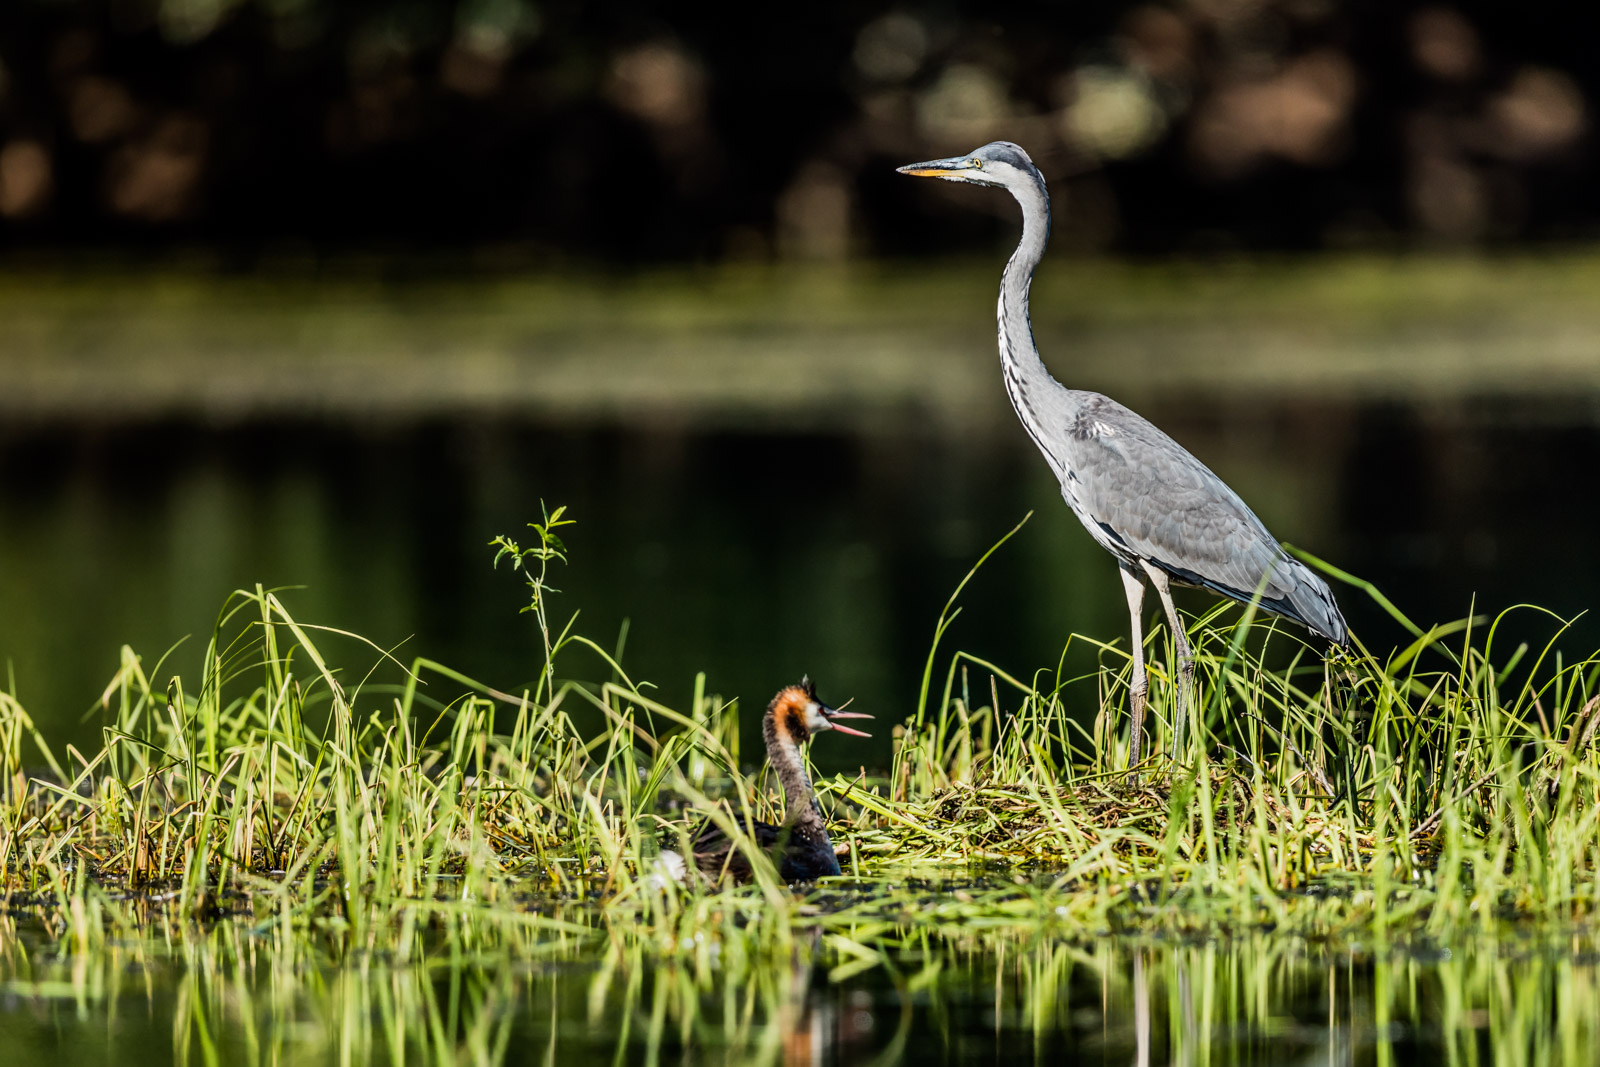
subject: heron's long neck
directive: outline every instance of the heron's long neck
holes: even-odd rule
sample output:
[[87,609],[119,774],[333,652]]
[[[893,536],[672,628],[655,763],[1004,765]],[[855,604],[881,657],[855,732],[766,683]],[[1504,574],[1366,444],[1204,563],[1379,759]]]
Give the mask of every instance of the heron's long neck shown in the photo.
[[798,745],[786,732],[779,729],[772,718],[768,717],[764,723],[764,736],[769,758],[782,784],[786,799],[784,825],[791,826],[807,822],[820,822],[822,818],[820,807],[817,802]]
[[1000,354],[1007,393],[1020,419],[1041,450],[1054,462],[1055,458],[1045,446],[1039,401],[1053,389],[1060,391],[1041,359],[1035,343],[1029,315],[1029,294],[1034,272],[1041,259],[1049,237],[1050,215],[1048,195],[1041,183],[1011,190],[1022,208],[1023,226],[1021,238],[1003,273],[997,310]]

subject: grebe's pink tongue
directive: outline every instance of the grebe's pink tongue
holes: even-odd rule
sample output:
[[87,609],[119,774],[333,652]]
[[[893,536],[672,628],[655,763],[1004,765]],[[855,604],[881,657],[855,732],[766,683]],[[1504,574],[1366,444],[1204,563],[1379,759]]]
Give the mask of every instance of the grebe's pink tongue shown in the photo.
[[869,719],[873,718],[871,714],[839,711],[830,711],[825,713],[833,729],[838,732],[853,736],[870,737],[868,733],[838,724],[837,719]]

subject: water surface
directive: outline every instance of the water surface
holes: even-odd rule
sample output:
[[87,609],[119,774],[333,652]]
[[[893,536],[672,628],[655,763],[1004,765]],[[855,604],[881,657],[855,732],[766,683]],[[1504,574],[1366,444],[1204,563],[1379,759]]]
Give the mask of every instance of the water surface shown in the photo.
[[485,933],[473,949],[441,953],[424,965],[395,966],[378,957],[319,963],[240,923],[225,923],[171,943],[115,944],[89,956],[57,957],[35,930],[11,928],[0,970],[0,1054],[17,1063],[100,1061],[111,1051],[120,1064],[212,1063],[247,1064],[702,1062],[735,1064],[940,1063],[998,1062],[1123,1064],[1278,1063],[1356,1064],[1433,1063],[1586,1064],[1600,1025],[1600,991],[1592,939],[1582,935],[1519,944],[1470,939],[1459,945],[1320,945],[1268,934],[1190,943],[1095,937],[1060,927],[992,926],[957,936],[886,930],[875,960],[840,954],[805,936],[791,951],[742,970],[660,963],[625,935],[579,941]]

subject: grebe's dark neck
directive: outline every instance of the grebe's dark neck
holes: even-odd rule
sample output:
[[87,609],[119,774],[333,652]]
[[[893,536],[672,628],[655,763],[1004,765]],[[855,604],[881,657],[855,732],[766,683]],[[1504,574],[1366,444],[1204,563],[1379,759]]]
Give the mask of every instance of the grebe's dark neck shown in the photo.
[[823,821],[821,809],[815,797],[798,744],[786,729],[780,727],[774,715],[769,713],[763,721],[764,738],[768,756],[782,784],[786,799],[786,808],[783,825],[791,827],[806,824],[821,825]]

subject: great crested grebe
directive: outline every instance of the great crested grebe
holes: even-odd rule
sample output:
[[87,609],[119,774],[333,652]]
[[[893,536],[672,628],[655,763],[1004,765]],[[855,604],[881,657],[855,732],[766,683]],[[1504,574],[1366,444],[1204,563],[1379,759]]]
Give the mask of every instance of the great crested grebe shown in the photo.
[[[749,819],[744,827],[756,845],[773,858],[783,882],[801,882],[842,873],[801,755],[801,746],[815,733],[830,730],[864,738],[871,735],[836,723],[838,719],[873,718],[867,714],[834,710],[817,699],[814,682],[804,677],[800,683],[780,690],[770,702],[762,722],[767,755],[782,784],[786,799],[785,821],[779,826]],[[714,882],[725,879],[737,883],[749,882],[753,874],[748,855],[732,846],[724,832],[708,819],[697,828],[689,841],[693,862],[703,876]],[[663,849],[662,860],[673,876],[682,882],[687,868],[680,853]]]

